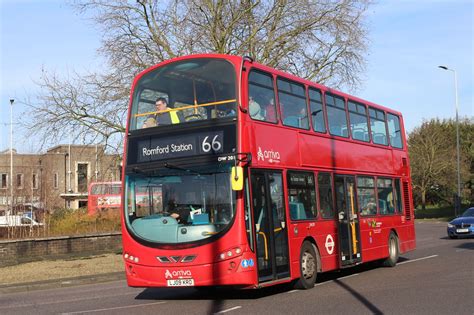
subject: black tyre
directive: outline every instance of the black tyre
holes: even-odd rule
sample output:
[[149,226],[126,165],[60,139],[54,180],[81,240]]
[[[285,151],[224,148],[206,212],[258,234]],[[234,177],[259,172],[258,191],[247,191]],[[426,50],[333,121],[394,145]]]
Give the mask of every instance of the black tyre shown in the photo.
[[398,237],[392,232],[391,231],[388,242],[389,256],[384,260],[383,265],[387,267],[393,267],[397,264],[399,257],[399,244]]
[[457,237],[456,236],[452,234],[448,234],[448,237],[451,239],[456,239]]
[[300,289],[308,289],[313,288],[316,280],[317,274],[317,258],[315,250],[314,245],[307,241],[302,244],[300,255],[300,277],[295,283],[295,288]]

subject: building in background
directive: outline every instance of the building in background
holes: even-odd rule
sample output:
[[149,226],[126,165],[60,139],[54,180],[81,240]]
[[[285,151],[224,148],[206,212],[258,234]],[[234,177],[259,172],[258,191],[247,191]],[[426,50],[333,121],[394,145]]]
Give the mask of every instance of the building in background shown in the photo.
[[[50,211],[60,208],[68,208],[77,209],[87,206],[88,186],[91,182],[100,181],[117,181],[121,180],[120,156],[106,153],[103,146],[97,145],[59,145],[49,149],[43,154],[19,154],[13,149],[13,208],[15,213],[33,209],[44,209]],[[6,212],[9,207],[11,197],[10,184],[10,150],[0,152],[0,215]]]

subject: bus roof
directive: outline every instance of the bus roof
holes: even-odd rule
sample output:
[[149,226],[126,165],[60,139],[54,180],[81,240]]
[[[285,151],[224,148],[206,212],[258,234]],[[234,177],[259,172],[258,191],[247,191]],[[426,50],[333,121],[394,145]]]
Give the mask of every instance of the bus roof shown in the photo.
[[[252,60],[251,64],[264,71],[299,82],[299,83],[319,89],[325,92],[327,92],[361,103],[365,104],[378,109],[402,116],[400,112],[388,107],[383,106],[358,97],[341,91],[294,75],[259,63]],[[194,54],[174,58],[166,60],[148,68],[138,74],[135,78],[133,84],[134,87],[138,80],[147,73],[167,64],[183,60],[202,58],[215,58],[226,59],[235,65],[241,64],[245,57],[233,55],[219,54]]]

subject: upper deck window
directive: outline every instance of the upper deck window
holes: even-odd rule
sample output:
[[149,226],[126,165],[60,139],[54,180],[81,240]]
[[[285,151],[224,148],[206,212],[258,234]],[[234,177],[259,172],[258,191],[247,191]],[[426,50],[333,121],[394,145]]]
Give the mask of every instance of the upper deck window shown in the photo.
[[341,136],[346,138],[349,137],[347,125],[347,121],[345,107],[345,102],[343,98],[332,95],[327,93],[326,96],[326,101],[328,120],[329,130],[331,135]]
[[310,107],[313,127],[314,131],[324,133],[326,132],[326,127],[324,117],[324,111],[321,92],[318,90],[310,88],[309,91]]
[[201,58],[199,59],[185,60],[169,64],[153,70],[144,75],[138,82],[133,93],[130,127],[131,130],[149,127],[203,120],[218,119],[224,117],[236,117],[236,99],[235,72],[231,63],[221,59]]
[[283,125],[304,129],[309,129],[308,117],[307,110],[305,90],[304,86],[287,80],[277,79],[279,102]]
[[389,113],[388,115],[387,113],[387,122],[391,146],[397,148],[403,148],[401,130],[399,117],[395,115]]
[[387,138],[387,134],[385,122],[385,114],[383,111],[372,108],[369,108],[370,124],[371,131],[373,143],[378,144],[387,145],[388,143]]
[[351,132],[353,139],[368,142],[370,141],[369,135],[368,124],[367,111],[365,105],[359,104],[348,100],[348,106],[350,122]]
[[275,96],[273,84],[273,79],[271,75],[261,72],[253,70],[249,76],[249,98],[248,102],[249,106],[249,113],[251,117],[256,120],[260,120],[275,123],[277,122]]

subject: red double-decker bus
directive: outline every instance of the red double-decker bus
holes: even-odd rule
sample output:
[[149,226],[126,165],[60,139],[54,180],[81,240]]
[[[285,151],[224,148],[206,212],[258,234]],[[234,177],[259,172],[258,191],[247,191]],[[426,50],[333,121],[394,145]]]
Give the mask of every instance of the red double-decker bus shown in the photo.
[[101,212],[108,211],[119,211],[121,206],[122,182],[93,182],[89,185],[88,194],[88,202],[87,209],[89,215],[94,215]]
[[247,288],[256,288],[293,281],[298,288],[313,288],[318,273],[354,266],[361,263],[378,260],[389,266],[394,266],[400,254],[415,249],[415,236],[409,164],[402,115],[398,112],[259,64],[246,57],[207,54],[182,57],[163,62],[139,74],[133,82],[125,148],[123,180],[123,248],[128,285],[136,287],[218,286],[225,285]]

